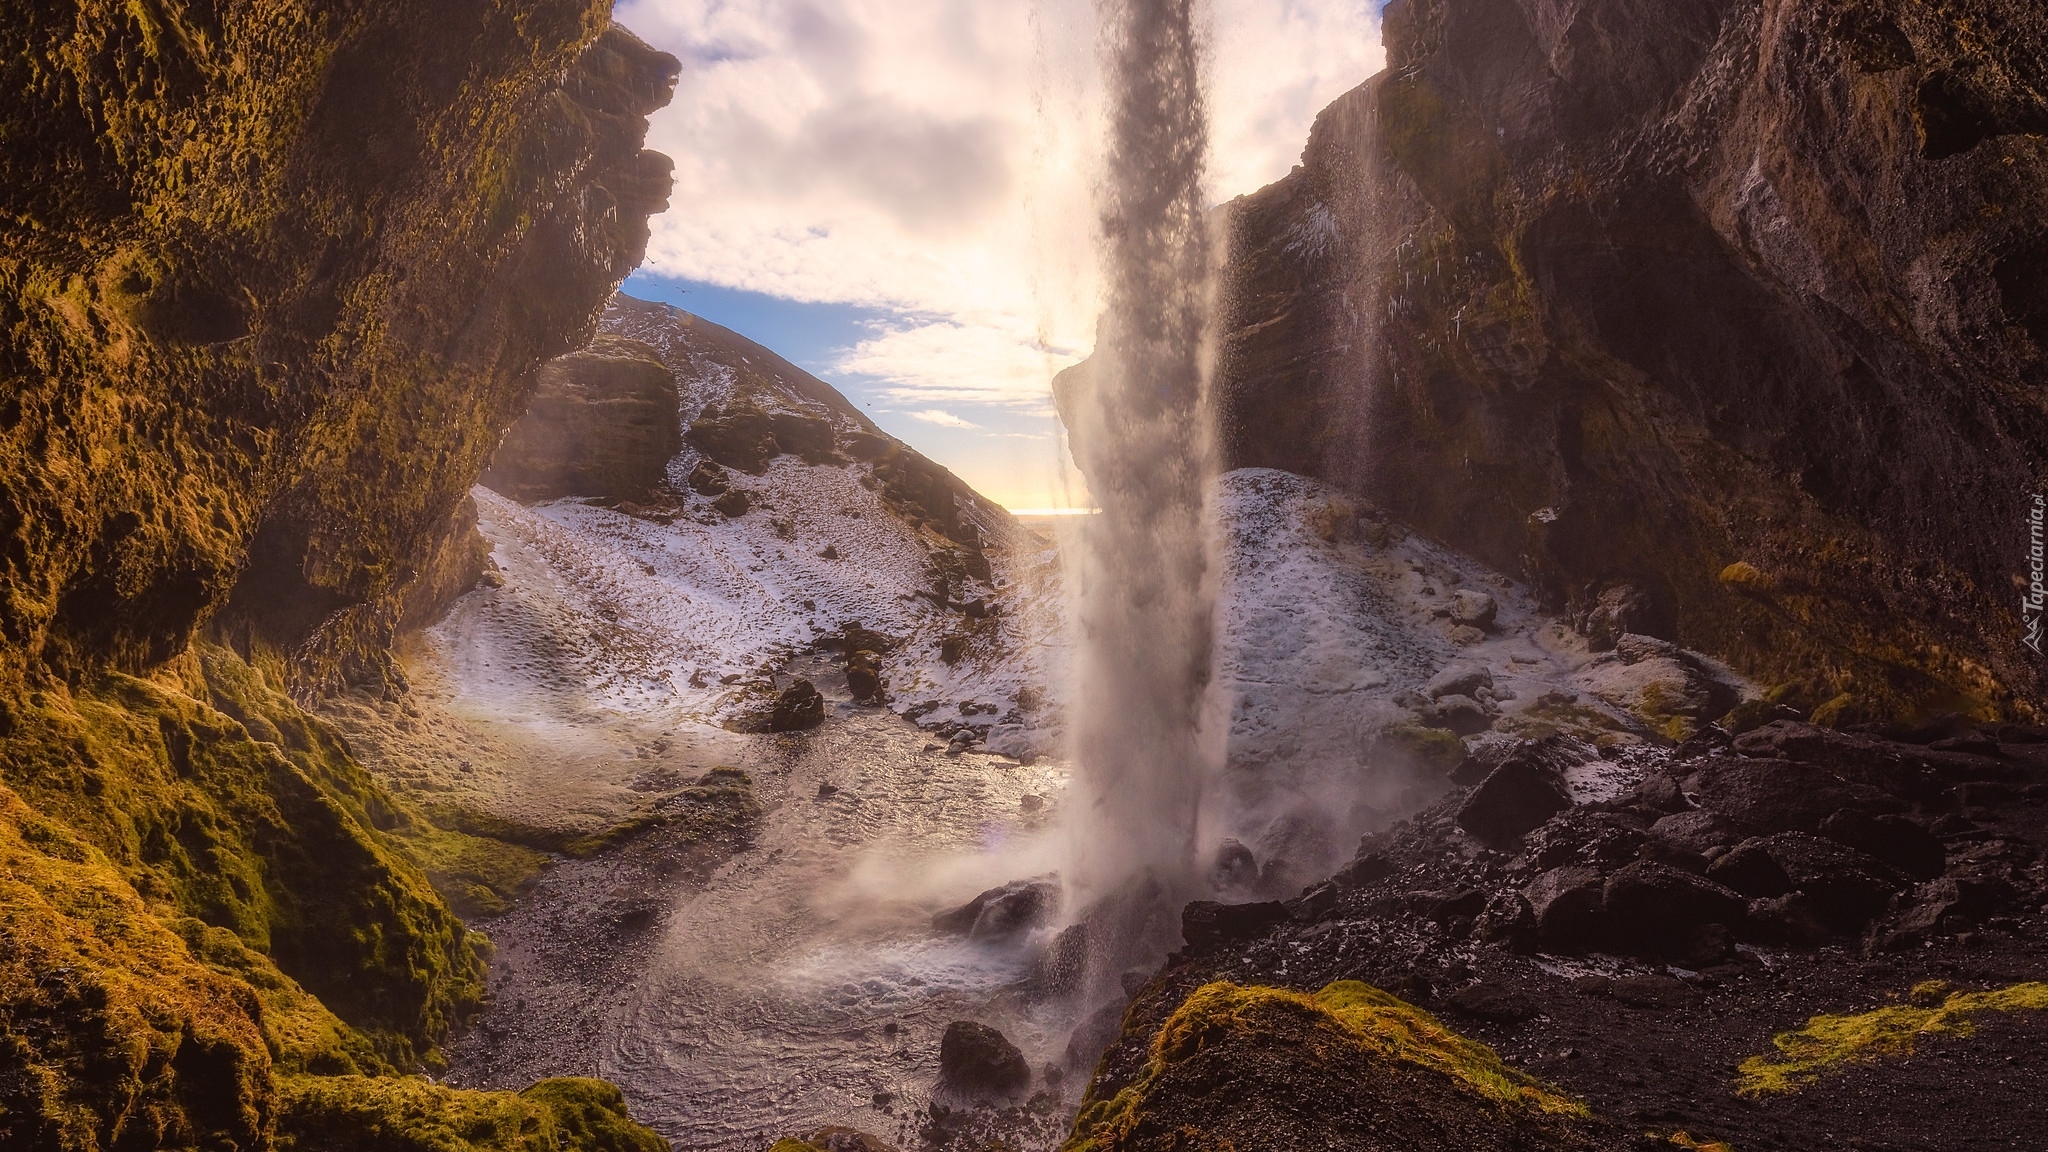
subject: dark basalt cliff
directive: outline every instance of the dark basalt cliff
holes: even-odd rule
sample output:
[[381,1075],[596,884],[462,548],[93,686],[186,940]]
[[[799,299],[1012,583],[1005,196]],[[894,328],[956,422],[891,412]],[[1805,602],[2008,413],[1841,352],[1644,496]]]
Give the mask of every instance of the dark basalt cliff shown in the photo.
[[508,431],[481,482],[511,498],[526,501],[581,495],[620,499],[644,499],[651,488],[665,480],[667,464],[682,448],[676,380],[653,348],[635,341],[600,335],[592,346],[548,365],[540,372],[538,388],[526,414]]
[[2023,0],[1394,0],[1385,13],[1389,69],[1325,110],[1296,172],[1233,206],[1218,393],[1228,463],[1286,468],[1345,485],[1458,548],[1532,578],[1562,609],[1627,615],[1625,630],[1650,631],[1725,657],[1819,720],[1840,724],[1942,711],[2039,714],[2046,666],[2025,646],[2021,604],[2032,498],[2048,481],[2048,11]]
[[646,115],[666,101],[680,66],[610,23],[603,0],[287,3],[252,0],[55,4],[0,2],[0,1146],[12,1148],[654,1148],[658,1139],[626,1118],[617,1091],[590,1081],[551,1081],[524,1093],[459,1093],[408,1076],[479,1000],[485,940],[465,930],[425,880],[431,851],[483,850],[378,789],[335,732],[294,703],[347,682],[401,686],[385,649],[395,629],[465,587],[479,560],[466,493],[546,361],[586,342],[604,302],[638,259],[669,187],[667,159],[643,149]]

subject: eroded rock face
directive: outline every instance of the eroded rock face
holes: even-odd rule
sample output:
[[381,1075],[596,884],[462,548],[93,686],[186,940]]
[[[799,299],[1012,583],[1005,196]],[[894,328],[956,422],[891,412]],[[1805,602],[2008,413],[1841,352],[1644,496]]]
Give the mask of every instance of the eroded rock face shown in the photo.
[[605,298],[642,256],[648,215],[666,205],[668,160],[643,148],[646,114],[666,102],[680,65],[610,24],[600,0],[528,0],[518,4],[371,5],[341,13],[266,2],[137,16],[119,4],[6,5],[0,29],[0,331],[7,332],[0,420],[0,644],[10,676],[33,660],[70,670],[144,667],[175,653],[210,614],[238,647],[261,644],[285,651],[302,692],[381,676],[405,587],[443,544],[441,535],[503,429],[523,410],[535,368],[585,342]]
[[484,484],[505,495],[526,502],[575,495],[639,500],[664,479],[668,463],[682,448],[676,381],[653,347],[619,337],[600,335],[589,347],[548,364],[539,372],[537,389],[525,415],[508,432],[481,479]]
[[485,569],[467,492],[501,431],[523,410],[536,367],[586,342],[600,307],[645,249],[647,216],[666,202],[668,161],[642,149],[646,114],[666,101],[680,65],[612,26],[604,0],[408,3],[40,4],[0,0],[0,856],[0,937],[35,949],[0,944],[0,1024],[11,1072],[0,1086],[0,1145],[46,1147],[356,1147],[379,1141],[464,1145],[513,1132],[551,1147],[649,1150],[662,1141],[627,1118],[617,1089],[590,1081],[550,1080],[518,1094],[465,1092],[391,1073],[418,1069],[482,996],[482,951],[400,841],[427,817],[374,785],[338,733],[292,701],[350,682],[397,687],[386,645],[401,623],[424,623]]
[[1333,481],[1490,564],[1527,573],[1598,642],[1646,631],[1725,658],[1823,720],[1854,721],[1961,703],[1983,715],[2038,706],[2044,666],[2023,649],[2013,586],[2048,433],[2048,103],[2048,12],[2028,0],[1571,0],[1395,0],[1385,15],[1389,70],[1325,109],[1295,174],[1231,206],[1231,265],[1218,389],[1227,466],[1275,466]]

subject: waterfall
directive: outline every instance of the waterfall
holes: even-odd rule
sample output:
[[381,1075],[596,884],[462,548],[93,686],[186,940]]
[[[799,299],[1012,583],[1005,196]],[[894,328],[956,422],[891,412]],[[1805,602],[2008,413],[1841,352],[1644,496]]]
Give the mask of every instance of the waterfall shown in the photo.
[[1075,839],[1070,881],[1080,899],[1116,902],[1119,943],[1097,938],[1099,960],[1122,967],[1178,943],[1173,911],[1192,891],[1197,817],[1212,754],[1203,747],[1200,724],[1211,670],[1213,615],[1203,494],[1214,456],[1205,403],[1212,258],[1201,187],[1208,141],[1194,0],[1097,0],[1105,50],[1108,141],[1098,203],[1106,304],[1086,382],[1072,399],[1070,441],[1100,511],[1086,526],[1075,559],[1078,656],[1072,735],[1077,772],[1069,806]]

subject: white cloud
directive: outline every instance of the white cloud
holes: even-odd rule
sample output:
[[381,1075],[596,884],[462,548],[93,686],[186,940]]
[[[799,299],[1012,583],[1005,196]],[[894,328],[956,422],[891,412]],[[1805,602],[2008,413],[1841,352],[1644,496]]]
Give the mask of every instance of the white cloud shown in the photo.
[[[985,404],[1038,415],[1048,409],[1050,375],[1087,352],[1098,307],[1091,198],[1099,126],[1092,0],[622,0],[618,21],[685,61],[672,106],[655,115],[649,143],[677,161],[673,208],[655,222],[648,270],[789,298],[876,307],[901,318],[849,352],[839,370],[877,378],[903,404]],[[1212,0],[1212,198],[1220,201],[1278,179],[1296,160],[1316,111],[1381,67],[1373,0]]]
[[941,409],[928,409],[905,413],[912,418],[940,426],[961,429],[977,429],[981,426]]

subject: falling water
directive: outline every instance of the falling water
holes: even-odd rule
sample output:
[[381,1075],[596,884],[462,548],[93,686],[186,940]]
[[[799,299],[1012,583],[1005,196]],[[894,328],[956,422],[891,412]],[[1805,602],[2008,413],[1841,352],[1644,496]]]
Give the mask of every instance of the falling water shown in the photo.
[[[1193,874],[1194,841],[1206,761],[1199,724],[1211,669],[1212,612],[1203,492],[1212,457],[1204,403],[1211,260],[1201,190],[1207,138],[1194,0],[1097,0],[1105,39],[1109,136],[1099,205],[1107,303],[1085,385],[1074,398],[1071,443],[1101,512],[1087,527],[1078,559],[1079,680],[1073,733],[1079,773],[1070,809],[1076,813],[1072,884],[1083,901],[1142,886],[1157,895],[1146,904],[1170,908]],[[1145,942],[1128,939],[1116,963],[1135,961]],[[1137,918],[1126,914],[1125,932],[1138,933]]]

